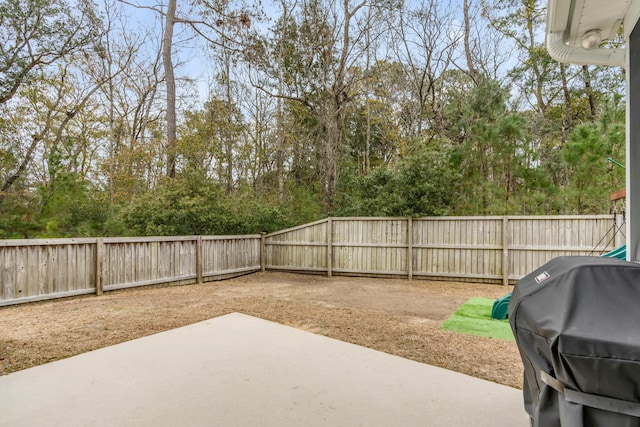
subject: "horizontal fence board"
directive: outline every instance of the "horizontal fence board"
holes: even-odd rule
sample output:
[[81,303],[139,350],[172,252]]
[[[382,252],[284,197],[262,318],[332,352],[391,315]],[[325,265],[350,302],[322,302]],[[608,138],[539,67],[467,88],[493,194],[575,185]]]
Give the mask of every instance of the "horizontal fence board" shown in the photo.
[[362,243],[344,242],[332,243],[332,247],[338,247],[338,248],[342,247],[349,248],[347,247],[356,248],[402,248],[404,249],[408,248],[408,244],[402,244],[380,243]]
[[304,267],[290,267],[274,265],[266,265],[267,270],[287,271],[292,272],[313,272],[326,273],[328,269],[324,268]]
[[[478,249],[479,245],[459,244],[414,244],[413,247],[415,249]],[[482,248],[486,250],[502,250],[504,246],[500,245],[482,245]]]
[[119,237],[105,238],[103,239],[104,243],[108,244],[121,243],[139,243],[162,242],[169,242],[190,241],[197,240],[197,236],[155,236],[153,237]]
[[205,241],[229,240],[244,240],[261,239],[261,235],[259,234],[254,234],[252,235],[235,235],[213,236],[201,236],[202,240]]
[[551,251],[555,252],[560,251],[569,253],[570,252],[581,252],[586,254],[591,253],[599,255],[599,252],[611,250],[606,247],[602,246],[592,247],[569,247],[565,246],[561,247],[549,246],[533,246],[529,247],[525,246],[509,246],[509,251]]
[[302,230],[307,230],[311,228],[315,228],[322,225],[327,223],[327,219],[323,219],[314,222],[301,225],[283,230],[277,231],[266,235],[267,238],[276,238],[282,235],[295,235],[295,232]]
[[268,242],[265,242],[265,245],[272,246],[326,246],[326,243],[321,242],[293,241],[272,241]]
[[186,281],[191,280],[196,278],[196,275],[192,275],[190,276],[168,277],[164,277],[160,279],[151,280],[143,281],[139,281],[127,283],[123,283],[112,285],[108,285],[103,288],[107,291],[114,290],[143,286],[155,285],[160,284],[165,284],[182,281]]
[[356,275],[354,274],[377,275],[383,275],[381,276],[390,275],[398,275],[405,276],[407,275],[406,271],[381,270],[372,270],[363,272],[363,271],[356,269],[339,268],[335,268],[332,272],[339,273],[346,273]]
[[55,245],[63,246],[72,245],[80,245],[91,244],[96,242],[96,238],[80,238],[78,239],[28,239],[6,240],[0,240],[0,247],[32,246]]
[[237,269],[237,271],[231,270],[230,272],[222,274],[221,273],[217,273],[213,275],[208,276],[206,282],[220,281],[229,279],[249,274],[254,273],[260,271],[261,267],[256,268]]
[[251,266],[220,271],[212,273],[203,274],[204,278],[209,278],[217,276],[227,276],[233,274],[240,273],[244,273],[256,271],[260,270],[261,266],[259,265]]
[[332,220],[338,222],[349,222],[354,221],[373,222],[380,221],[384,222],[393,221],[406,221],[407,217],[331,217]]
[[415,276],[424,277],[432,277],[430,278],[437,277],[447,278],[474,279],[490,279],[496,281],[502,279],[501,275],[476,274],[452,273],[429,273],[421,272],[419,273],[415,273],[414,272]]
[[88,289],[80,290],[64,292],[53,294],[35,295],[33,296],[17,298],[12,300],[0,300],[0,307],[18,304],[41,301],[52,299],[62,298],[66,298],[76,296],[92,294],[96,291],[93,287]]

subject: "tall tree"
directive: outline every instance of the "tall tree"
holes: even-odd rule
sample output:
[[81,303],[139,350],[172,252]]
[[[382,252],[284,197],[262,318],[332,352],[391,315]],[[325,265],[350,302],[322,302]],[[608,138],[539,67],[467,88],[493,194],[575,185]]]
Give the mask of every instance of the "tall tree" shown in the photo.
[[172,56],[174,27],[176,20],[176,0],[169,0],[165,17],[165,23],[163,32],[162,55],[165,74],[166,90],[166,115],[167,137],[166,149],[167,153],[167,176],[171,178],[175,177],[176,171],[176,158],[175,149],[177,134],[176,95],[176,85],[174,71],[174,66]]
[[471,37],[471,20],[470,15],[469,4],[469,0],[463,0],[463,9],[464,31],[464,48],[467,67],[469,74],[474,82],[478,85],[480,76],[477,68],[472,54],[474,46],[472,46]]
[[148,6],[122,0],[118,1],[142,9],[149,9],[155,11],[163,18],[162,39],[162,56],[166,88],[166,108],[165,113],[166,135],[166,173],[168,177],[174,178],[176,174],[176,167],[177,155],[176,151],[177,131],[176,96],[176,85],[175,66],[172,54],[175,47],[174,34],[174,28],[176,24],[182,24],[193,31],[202,41],[223,47],[238,50],[237,46],[226,46],[236,42],[224,31],[225,26],[251,27],[251,19],[246,11],[239,12],[229,11],[230,0],[200,1],[196,0],[186,4],[182,11],[178,10],[178,4],[176,0],[168,0],[168,5],[159,4]]
[[[259,51],[264,50],[277,53],[282,46],[273,45],[266,40],[255,45],[251,57],[258,60],[258,64],[268,77],[254,83],[272,95],[299,102],[309,109],[317,126],[315,134],[319,141],[321,153],[322,187],[327,212],[331,211],[336,191],[340,153],[345,133],[345,112],[354,100],[356,84],[362,75],[351,72],[362,65],[361,59],[365,50],[365,29],[372,24],[366,13],[367,0],[356,2],[347,0],[337,3],[320,0],[307,0],[302,2],[295,28],[287,32],[296,38],[289,38],[285,47],[287,68],[284,87],[285,93],[277,93],[278,72]],[[292,23],[282,21],[286,26]]]
[[524,119],[521,115],[507,110],[505,90],[496,82],[489,80],[482,80],[479,85],[472,90],[468,102],[462,105],[457,126],[462,141],[452,151],[451,159],[453,168],[460,170],[463,179],[457,184],[459,195],[457,208],[470,214],[510,214],[512,209],[511,202],[516,191],[524,184],[522,180],[523,170],[531,166],[527,163],[528,153]]
[[[133,25],[123,13],[121,3],[105,4],[105,19],[110,30],[106,32],[102,45],[102,73],[112,73],[125,64],[123,71],[115,78],[108,80],[101,90],[100,101],[108,121],[108,138],[101,167],[109,199],[115,206],[118,202],[131,200],[138,194],[148,190],[151,182],[157,179],[154,165],[161,162],[155,156],[163,153],[154,137],[158,133],[157,128],[163,114],[163,108],[159,94],[163,82],[161,38],[155,38],[153,33],[147,29],[132,30]],[[161,174],[166,174],[166,167],[163,163]]]
[[518,56],[519,63],[512,67],[511,75],[513,84],[518,87],[528,108],[533,108],[537,113],[545,114],[551,106],[559,102],[568,101],[568,88],[570,84],[572,67],[562,66],[551,58],[543,45],[543,41],[539,36],[544,30],[546,10],[537,0],[494,0],[483,5],[483,13],[487,18],[494,29],[508,38]]
[[[401,9],[398,17],[391,22],[392,47],[400,64],[404,64],[403,70],[407,75],[407,80],[410,84],[411,92],[407,97],[412,102],[405,105],[406,123],[409,127],[406,136],[412,138],[425,136],[427,140],[443,133],[442,111],[443,105],[441,76],[452,64],[454,53],[460,42],[460,33],[450,31],[454,18],[454,11],[449,5],[433,0],[426,0],[417,4],[415,9]],[[424,129],[430,129],[430,135],[422,135]]]

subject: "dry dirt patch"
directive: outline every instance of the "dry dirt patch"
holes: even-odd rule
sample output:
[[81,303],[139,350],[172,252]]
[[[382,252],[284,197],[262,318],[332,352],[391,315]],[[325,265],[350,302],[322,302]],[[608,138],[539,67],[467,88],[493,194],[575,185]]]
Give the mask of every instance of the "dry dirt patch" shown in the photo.
[[196,285],[141,288],[111,292],[99,297],[89,296],[0,308],[0,375],[226,314],[240,312],[414,360],[435,365],[514,387],[521,388],[522,366],[515,343],[442,331],[438,327],[456,308],[472,297],[498,298],[509,290],[501,286],[464,283],[360,278],[338,278],[269,272],[253,274],[230,280]]

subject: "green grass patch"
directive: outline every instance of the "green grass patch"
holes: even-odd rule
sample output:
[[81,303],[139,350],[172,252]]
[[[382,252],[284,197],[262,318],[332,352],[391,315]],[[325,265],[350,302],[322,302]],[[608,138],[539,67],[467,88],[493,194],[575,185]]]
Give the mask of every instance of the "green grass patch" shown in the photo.
[[471,298],[460,307],[441,325],[441,329],[453,331],[461,333],[506,340],[515,341],[514,337],[509,324],[508,319],[504,320],[493,319],[490,317],[493,304],[495,300],[486,298]]

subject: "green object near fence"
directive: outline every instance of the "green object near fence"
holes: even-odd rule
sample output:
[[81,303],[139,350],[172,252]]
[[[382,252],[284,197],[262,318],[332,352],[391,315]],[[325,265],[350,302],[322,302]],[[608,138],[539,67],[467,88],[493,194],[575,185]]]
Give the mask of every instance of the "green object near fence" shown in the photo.
[[602,255],[604,257],[609,257],[616,258],[622,260],[626,260],[626,243],[618,248],[611,251]]
[[511,293],[509,293],[504,296],[496,300],[493,304],[490,317],[494,319],[502,320],[507,319],[508,315],[508,307],[511,297]]
[[447,330],[484,337],[494,338],[511,341],[515,341],[508,320],[497,320],[490,317],[491,308],[494,302],[494,299],[482,298],[472,298],[466,302],[453,313],[441,326],[441,330]]

